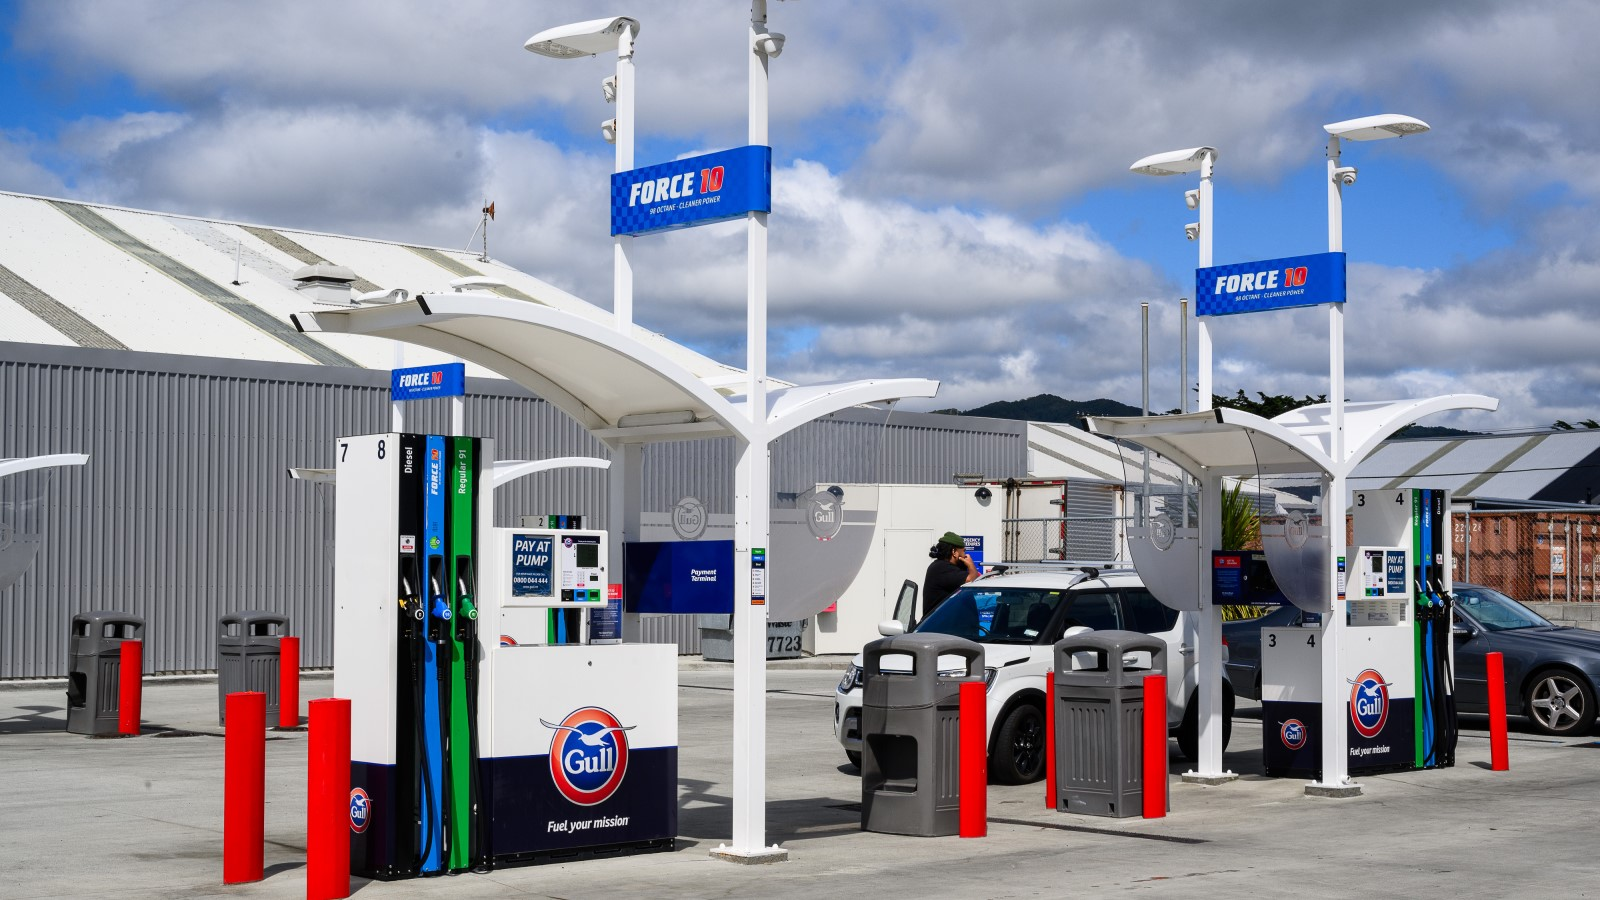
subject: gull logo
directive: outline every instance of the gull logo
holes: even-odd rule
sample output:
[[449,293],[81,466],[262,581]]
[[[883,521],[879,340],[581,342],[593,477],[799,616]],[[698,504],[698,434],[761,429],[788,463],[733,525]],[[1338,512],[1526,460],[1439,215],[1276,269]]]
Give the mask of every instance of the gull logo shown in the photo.
[[352,832],[359,834],[365,832],[371,821],[371,805],[369,797],[363,788],[355,787],[350,791],[348,813]]
[[626,733],[637,726],[624,726],[609,712],[598,707],[584,707],[569,714],[558,724],[540,719],[540,724],[554,730],[549,756],[550,774],[559,792],[575,805],[589,806],[603,802],[615,793],[625,777],[629,751]]
[[707,514],[704,506],[697,497],[687,496],[678,501],[669,514],[671,527],[676,535],[681,539],[687,541],[697,540],[702,536],[707,526]]
[[1157,514],[1150,519],[1148,534],[1151,542],[1156,548],[1163,551],[1171,548],[1176,536],[1176,526],[1169,514],[1163,512]]
[[1300,510],[1292,510],[1285,516],[1284,531],[1285,542],[1292,548],[1298,549],[1304,546],[1309,536],[1309,522],[1305,513]]
[[1390,684],[1374,669],[1365,669],[1353,680],[1347,680],[1352,686],[1349,705],[1351,721],[1358,734],[1365,738],[1373,738],[1381,732],[1387,720]]
[[1297,719],[1287,719],[1280,728],[1280,737],[1284,745],[1291,750],[1299,750],[1305,745],[1307,737],[1307,730],[1305,725]]
[[834,486],[824,490],[814,490],[807,493],[804,506],[806,513],[806,524],[811,534],[819,540],[830,540],[838,535],[842,528],[843,520],[843,510],[842,489]]

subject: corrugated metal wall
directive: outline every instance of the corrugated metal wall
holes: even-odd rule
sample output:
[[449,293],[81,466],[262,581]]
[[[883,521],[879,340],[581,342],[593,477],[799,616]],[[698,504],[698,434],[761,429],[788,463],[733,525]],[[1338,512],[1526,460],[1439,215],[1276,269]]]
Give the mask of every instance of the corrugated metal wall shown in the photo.
[[[0,479],[0,515],[17,518],[19,505],[45,485],[36,509],[41,550],[18,583],[0,590],[0,678],[59,676],[66,671],[67,630],[73,613],[94,609],[127,611],[147,618],[147,667],[159,673],[214,669],[216,621],[223,613],[256,608],[290,616],[307,666],[330,666],[333,487],[290,480],[288,467],[331,467],[336,436],[389,430],[387,372],[0,342],[0,458],[83,451],[93,457],[87,467],[58,470],[51,476]],[[918,414],[851,411],[788,434],[774,448],[774,492],[801,491],[818,481],[947,482],[956,472],[1021,473],[1027,459],[1024,423]],[[558,410],[505,381],[469,379],[466,431],[496,438],[499,459],[606,455],[605,447]],[[722,439],[653,445],[645,454],[645,508],[664,510],[687,493],[699,496],[712,512],[732,512],[733,441]],[[508,526],[521,514],[585,513],[604,528],[605,473],[585,469],[528,476],[496,493],[497,521]],[[449,400],[409,404],[407,430],[439,432],[449,428]],[[688,653],[697,639],[692,616],[650,623],[651,639],[677,643]]]

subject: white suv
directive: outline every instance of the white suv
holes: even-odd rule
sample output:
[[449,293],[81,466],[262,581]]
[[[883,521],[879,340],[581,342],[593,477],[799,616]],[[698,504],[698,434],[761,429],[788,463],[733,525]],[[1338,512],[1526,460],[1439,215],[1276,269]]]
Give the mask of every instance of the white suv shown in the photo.
[[[1137,631],[1162,638],[1167,643],[1168,723],[1186,758],[1197,760],[1198,735],[1193,645],[1198,626],[1193,613],[1181,613],[1162,605],[1131,570],[1098,571],[1087,568],[990,575],[968,584],[950,597],[913,630],[919,633],[951,634],[981,643],[985,649],[990,780],[997,783],[1021,784],[1042,778],[1044,771],[1046,673],[1053,669],[1052,646],[1071,627],[1081,625],[1091,629]],[[834,730],[852,763],[859,767],[861,758],[862,655],[856,655],[835,692]],[[1225,673],[1218,674],[1223,679],[1224,747],[1230,737],[1234,695]],[[880,631],[896,633],[895,622],[886,622]]]

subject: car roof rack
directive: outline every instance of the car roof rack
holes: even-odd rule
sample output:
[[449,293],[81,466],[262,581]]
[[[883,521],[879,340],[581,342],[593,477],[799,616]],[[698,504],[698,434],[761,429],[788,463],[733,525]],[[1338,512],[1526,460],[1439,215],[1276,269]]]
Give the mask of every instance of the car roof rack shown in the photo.
[[1134,567],[1130,561],[1120,560],[1045,560],[1041,561],[1009,561],[985,565],[985,576],[1032,572],[1082,572],[1088,580],[1097,579],[1102,573],[1128,571],[1132,571]]

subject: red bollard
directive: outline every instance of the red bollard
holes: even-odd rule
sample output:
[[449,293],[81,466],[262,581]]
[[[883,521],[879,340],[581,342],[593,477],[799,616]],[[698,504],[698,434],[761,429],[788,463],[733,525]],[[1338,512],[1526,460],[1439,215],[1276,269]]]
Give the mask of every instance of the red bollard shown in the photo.
[[1499,652],[1491,652],[1486,655],[1487,669],[1487,687],[1491,738],[1491,771],[1509,771],[1509,759],[1508,733],[1503,655]]
[[963,682],[959,690],[959,836],[965,838],[987,836],[987,752],[986,685],[983,681]]
[[283,729],[297,728],[299,724],[299,656],[300,642],[298,637],[284,636],[280,640],[279,687],[280,710],[278,728]]
[[1164,818],[1167,813],[1168,787],[1168,741],[1166,717],[1166,677],[1161,674],[1146,675],[1143,681],[1143,732],[1144,736],[1142,794],[1143,819]]
[[265,725],[266,694],[259,692],[235,692],[226,696],[224,836],[223,878],[225,884],[259,881],[264,877],[264,805]]
[[119,734],[135,736],[140,734],[142,699],[142,640],[127,640],[120,645],[119,707]]
[[[350,840],[353,802],[350,782],[351,752],[350,746],[351,708],[349,699],[330,698],[311,701],[308,706],[309,750],[307,813],[307,900],[336,900],[350,896]],[[370,808],[362,805],[361,815],[370,816]]]
[[1045,763],[1046,809],[1057,810],[1055,719],[1055,674],[1053,669],[1046,673]]

